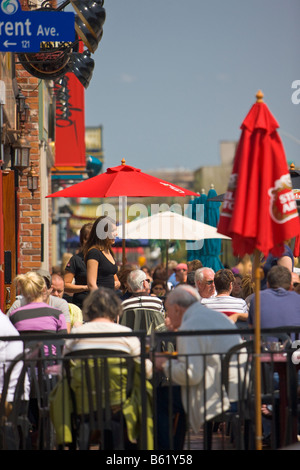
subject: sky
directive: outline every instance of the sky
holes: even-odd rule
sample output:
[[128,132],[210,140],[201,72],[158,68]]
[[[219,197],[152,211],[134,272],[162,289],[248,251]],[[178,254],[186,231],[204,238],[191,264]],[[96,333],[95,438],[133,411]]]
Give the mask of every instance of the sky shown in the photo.
[[[288,160],[300,167],[300,90],[300,39],[300,1],[295,0],[105,0],[106,18],[103,37],[93,57],[95,66],[91,81],[85,93],[85,126],[103,126],[104,169],[119,165],[123,157],[126,163],[146,171],[170,168],[195,170],[203,166],[219,165],[221,161],[219,147],[221,141],[237,141],[240,136],[240,126],[254,102],[257,91],[262,90],[265,102],[280,125],[279,131]],[[292,88],[292,84],[298,80],[297,88]]]

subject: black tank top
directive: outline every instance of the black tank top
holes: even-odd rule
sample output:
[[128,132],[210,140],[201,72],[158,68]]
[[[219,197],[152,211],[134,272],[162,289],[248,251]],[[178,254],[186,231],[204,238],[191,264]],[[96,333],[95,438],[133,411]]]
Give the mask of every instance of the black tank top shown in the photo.
[[109,288],[114,289],[114,275],[117,273],[118,269],[116,264],[111,263],[101,251],[93,247],[87,254],[86,261],[93,259],[98,262],[98,266],[97,285],[99,287],[105,287]]

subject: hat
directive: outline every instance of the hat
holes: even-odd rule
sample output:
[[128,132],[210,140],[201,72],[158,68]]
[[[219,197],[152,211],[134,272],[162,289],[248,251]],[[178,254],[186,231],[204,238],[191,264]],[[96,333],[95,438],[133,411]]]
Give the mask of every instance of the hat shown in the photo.
[[187,270],[187,264],[183,263],[179,263],[176,267],[175,270],[178,271],[176,270],[180,270],[182,269]]
[[49,272],[45,270],[41,269],[40,269],[36,271],[36,273],[44,278],[48,281],[50,286],[51,286],[51,276]]

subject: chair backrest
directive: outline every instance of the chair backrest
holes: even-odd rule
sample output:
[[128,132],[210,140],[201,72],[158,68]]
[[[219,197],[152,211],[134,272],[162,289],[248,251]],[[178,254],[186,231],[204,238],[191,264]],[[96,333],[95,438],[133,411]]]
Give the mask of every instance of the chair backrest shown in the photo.
[[153,309],[139,308],[134,309],[125,309],[120,319],[119,323],[130,328],[134,331],[145,331],[148,335],[155,331],[164,331],[166,328],[164,322],[164,317],[163,313]]
[[103,437],[108,429],[112,433],[113,425],[113,415],[122,411],[125,402],[131,393],[133,387],[134,365],[134,359],[129,355],[116,350],[100,349],[87,349],[71,352],[65,355],[63,361],[70,389],[73,408],[77,417],[81,424],[88,422],[89,428],[89,432],[99,431]]
[[[28,379],[27,372],[32,363],[35,363],[39,355],[42,346],[41,343],[36,343],[25,348],[23,352],[14,358],[8,368],[5,372],[2,391],[0,398],[0,425],[1,431],[0,448],[7,448],[7,444],[6,440],[9,439],[9,448],[14,449],[18,449],[18,436],[17,427],[19,423],[19,418],[22,410],[24,409],[25,391]],[[16,367],[20,365],[20,362],[22,365],[19,374],[14,393],[14,398],[13,402],[10,402],[10,407],[7,413],[7,396],[11,377]],[[9,430],[9,436],[8,438],[7,429]],[[27,399],[28,402],[29,397]]]
[[224,386],[227,393],[230,394],[230,369],[232,366],[235,370],[235,375],[237,390],[237,394],[238,400],[245,400],[251,378],[252,368],[252,359],[254,344],[252,339],[235,345],[222,357],[222,383]]
[[[77,397],[77,410],[83,410],[92,413],[96,410],[107,408],[107,406],[121,405],[131,393],[133,387],[134,365],[134,359],[129,355],[116,350],[100,349],[87,349],[68,353],[64,358],[64,365],[70,385]],[[78,397],[80,397],[81,402],[78,402]],[[71,358],[71,362],[67,360]]]

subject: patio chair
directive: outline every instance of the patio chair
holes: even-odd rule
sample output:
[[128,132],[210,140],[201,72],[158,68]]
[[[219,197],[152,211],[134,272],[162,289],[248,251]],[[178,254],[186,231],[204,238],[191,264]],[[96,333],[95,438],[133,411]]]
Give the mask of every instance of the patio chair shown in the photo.
[[155,331],[165,331],[164,315],[160,312],[156,310],[152,309],[140,308],[134,309],[125,309],[120,319],[119,323],[130,328],[134,331],[145,331],[149,335]]
[[[230,427],[232,439],[234,439],[236,448],[241,449],[255,449],[255,384],[254,349],[254,340],[249,340],[235,346],[228,351],[223,358],[222,365],[222,382],[228,392],[229,385],[228,378],[229,365],[234,356],[238,357],[242,349],[246,347],[247,353],[247,361],[244,367],[244,376],[240,375],[240,365],[238,364],[239,377],[238,384],[238,397],[237,410],[226,412],[216,421],[226,421],[230,423]],[[288,358],[285,364],[287,385],[285,394],[281,391],[275,378],[276,369],[272,351],[264,361],[265,346],[264,339],[269,337],[262,334],[262,344],[261,351],[262,355],[261,364],[261,404],[272,408],[272,420],[268,423],[263,417],[263,423],[264,433],[269,427],[270,437],[270,444],[271,448],[275,449],[279,447],[283,429],[290,429],[287,423],[291,423],[292,417],[295,412],[295,401],[292,399],[295,394],[295,375],[291,369],[292,363]],[[287,352],[291,344],[290,337],[286,334],[277,332],[272,334],[284,348]],[[287,412],[285,417],[286,423],[282,423],[283,415],[280,411],[280,407],[283,400],[287,400]]]
[[68,353],[64,358],[64,365],[70,389],[73,407],[72,424],[73,443],[70,447],[71,451],[75,448],[82,450],[87,450],[93,445],[99,446],[100,451],[109,449],[120,450],[130,447],[127,436],[125,420],[123,414],[123,407],[126,400],[130,395],[133,387],[134,361],[132,357],[114,350],[98,349],[89,349]]
[[[31,448],[29,436],[31,429],[31,424],[28,417],[28,408],[29,400],[25,400],[24,393],[26,380],[28,380],[27,372],[32,362],[35,362],[39,354],[41,347],[41,343],[36,343],[27,348],[11,362],[11,364],[5,372],[2,393],[0,397],[0,450],[23,450]],[[22,366],[15,389],[13,402],[7,403],[7,395],[11,376],[16,365],[22,362]]]
[[31,385],[29,412],[33,426],[33,432],[35,436],[33,444],[39,450],[52,450],[54,447],[54,432],[50,417],[50,410],[49,395],[59,380],[59,376],[55,373],[52,373],[53,366],[57,366],[61,361],[61,353],[65,339],[59,337],[59,335],[51,333],[44,333],[40,331],[33,331],[27,330],[20,333],[24,340],[24,344],[31,344],[35,337],[46,337],[40,342],[42,346],[40,349],[36,363],[31,362],[28,372],[30,377]]

